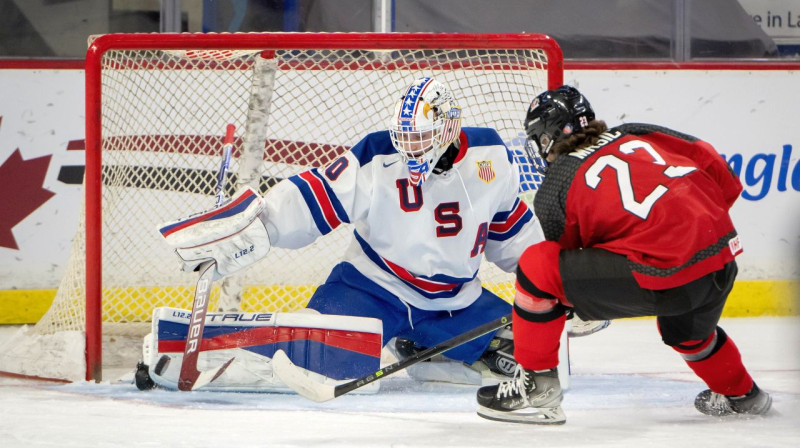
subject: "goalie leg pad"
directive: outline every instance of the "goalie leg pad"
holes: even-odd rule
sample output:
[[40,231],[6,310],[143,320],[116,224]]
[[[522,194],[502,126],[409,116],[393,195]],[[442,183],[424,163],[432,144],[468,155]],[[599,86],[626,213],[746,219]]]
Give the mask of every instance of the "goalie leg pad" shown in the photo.
[[[198,366],[200,370],[213,369],[234,356],[234,361],[219,378],[198,390],[209,391],[268,392],[292,392],[273,374],[271,359],[276,350],[284,350],[298,367],[302,367],[307,375],[331,384],[335,384],[361,377],[380,368],[380,357],[382,342],[382,324],[378,319],[347,316],[319,315],[300,313],[236,313],[207,313]],[[145,341],[143,362],[148,365],[153,382],[162,388],[176,390],[191,311],[171,308],[158,308],[154,311],[152,333]],[[378,381],[360,391],[371,394],[378,391]]]
[[264,208],[263,198],[252,188],[248,187],[238,192],[228,203],[220,207],[185,218],[160,225],[159,231],[169,245],[175,249],[182,262],[182,270],[189,272],[194,271],[203,263],[212,260],[216,261],[216,270],[217,278],[236,272],[256,262],[268,254],[271,247],[268,233],[265,226],[260,218],[260,214]]

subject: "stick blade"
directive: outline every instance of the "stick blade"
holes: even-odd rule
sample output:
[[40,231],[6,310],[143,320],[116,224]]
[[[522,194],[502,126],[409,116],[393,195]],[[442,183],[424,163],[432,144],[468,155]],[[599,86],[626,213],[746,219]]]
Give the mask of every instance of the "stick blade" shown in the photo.
[[313,380],[303,373],[301,369],[294,364],[283,350],[277,350],[272,359],[273,370],[276,376],[289,387],[296,392],[304,397],[316,402],[324,402],[335,398],[335,386],[322,383]]
[[230,359],[217,368],[199,372],[199,374],[195,380],[193,384],[191,384],[188,390],[196,390],[214,381],[227,369],[230,364],[234,361],[235,357]]

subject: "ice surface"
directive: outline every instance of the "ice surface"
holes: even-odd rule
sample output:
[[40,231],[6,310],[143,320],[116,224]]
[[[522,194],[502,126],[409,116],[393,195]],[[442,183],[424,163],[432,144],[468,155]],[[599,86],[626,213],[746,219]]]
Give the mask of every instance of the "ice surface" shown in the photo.
[[[800,444],[800,318],[724,318],[721,325],[738,345],[746,364],[761,387],[773,395],[773,411],[767,417],[720,419],[699,414],[692,405],[695,395],[705,388],[673,351],[661,343],[652,319],[614,321],[608,329],[591,336],[570,341],[572,376],[563,406],[568,422],[562,426],[550,427],[492,422],[475,415],[475,387],[416,382],[401,372],[384,380],[378,395],[346,395],[324,403],[315,403],[293,394],[251,394],[196,392],[138,391],[133,384],[121,382],[56,384],[0,377],[0,447],[269,447],[568,447],[699,447],[794,447]],[[13,332],[11,328],[0,328],[0,337]]]

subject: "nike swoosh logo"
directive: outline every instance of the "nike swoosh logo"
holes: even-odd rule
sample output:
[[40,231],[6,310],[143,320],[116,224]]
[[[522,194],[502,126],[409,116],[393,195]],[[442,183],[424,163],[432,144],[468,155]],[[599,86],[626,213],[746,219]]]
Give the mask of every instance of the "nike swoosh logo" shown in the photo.
[[395,160],[389,163],[383,162],[383,167],[388,167],[398,162],[400,160]]

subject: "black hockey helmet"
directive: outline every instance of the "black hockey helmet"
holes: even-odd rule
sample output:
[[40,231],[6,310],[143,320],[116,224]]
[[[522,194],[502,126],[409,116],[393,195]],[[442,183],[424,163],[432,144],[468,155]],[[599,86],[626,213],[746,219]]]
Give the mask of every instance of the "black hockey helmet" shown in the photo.
[[532,101],[526,115],[524,127],[527,138],[525,147],[531,161],[540,171],[544,171],[546,165],[541,165],[546,159],[554,143],[563,138],[570,136],[577,130],[583,129],[591,121],[595,119],[595,114],[588,101],[575,87],[565,86],[543,92]]

